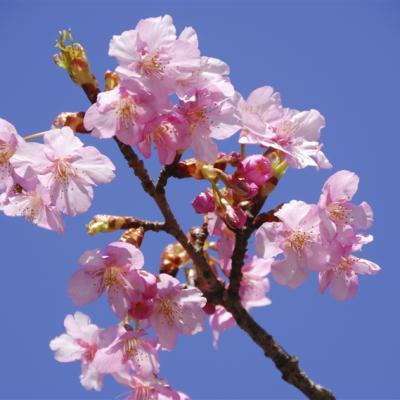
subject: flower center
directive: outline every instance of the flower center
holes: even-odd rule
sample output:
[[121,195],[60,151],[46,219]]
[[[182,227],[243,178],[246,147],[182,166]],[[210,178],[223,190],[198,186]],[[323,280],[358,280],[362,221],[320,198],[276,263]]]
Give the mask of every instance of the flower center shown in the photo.
[[135,122],[137,115],[135,108],[134,100],[129,96],[125,96],[120,99],[118,103],[116,108],[117,114],[117,130],[126,129],[135,124]]
[[175,302],[168,298],[167,298],[160,300],[159,305],[160,309],[168,321],[169,324],[172,325],[177,321],[180,319],[180,310],[178,306]]
[[139,67],[142,73],[145,75],[153,77],[160,79],[162,78],[164,73],[165,67],[157,54],[154,55],[146,54],[138,64]]
[[290,246],[294,251],[298,253],[302,251],[308,244],[312,242],[312,239],[310,234],[302,231],[293,231],[288,240]]
[[97,351],[97,349],[96,345],[92,344],[90,344],[81,339],[77,339],[76,341],[78,345],[85,349],[85,351],[83,355],[83,360],[88,363],[93,361],[94,358]]
[[110,266],[112,267],[107,267],[104,272],[103,281],[103,286],[106,290],[107,289],[116,285],[122,285],[121,283],[121,279],[120,274],[121,276],[121,270],[119,267],[115,266]]
[[350,215],[350,210],[346,209],[342,203],[338,202],[333,202],[327,206],[327,210],[331,219],[337,223],[343,224],[349,221]]
[[12,156],[14,154],[15,150],[12,148],[6,143],[2,141],[0,141],[0,166],[2,166],[6,164]]
[[59,181],[64,184],[68,184],[69,181],[71,176],[75,176],[76,175],[76,171],[69,161],[64,159],[61,159],[56,162],[55,168],[56,172],[56,176]]

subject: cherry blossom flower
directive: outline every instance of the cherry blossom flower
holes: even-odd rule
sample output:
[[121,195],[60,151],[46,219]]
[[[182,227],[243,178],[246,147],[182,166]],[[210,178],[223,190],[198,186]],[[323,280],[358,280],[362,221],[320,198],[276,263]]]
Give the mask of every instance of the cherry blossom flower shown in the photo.
[[320,272],[328,269],[329,252],[322,242],[319,226],[320,225],[319,211],[317,205],[310,205],[303,202],[293,200],[282,207],[275,215],[279,218],[281,222],[268,222],[263,224],[256,232],[256,252],[259,257],[266,258],[274,257],[284,252],[284,259],[276,260],[272,265],[272,275],[279,283],[293,287],[299,286],[307,278],[307,270]]
[[142,252],[134,246],[128,243],[119,242],[115,242],[108,245],[104,256],[99,249],[86,251],[80,258],[78,262],[81,268],[74,273],[69,281],[68,292],[72,299],[75,305],[80,306],[87,304],[95,300],[101,296],[103,292],[107,292],[110,305],[114,313],[122,319],[125,317],[131,305],[131,298],[134,294],[134,290],[131,282],[132,275],[136,275],[138,269],[142,268],[144,261]]
[[278,92],[274,92],[273,88],[269,86],[265,86],[252,91],[246,101],[241,97],[238,103],[238,109],[240,113],[242,124],[242,129],[240,133],[240,138],[239,142],[245,144],[260,144],[264,137],[267,124],[280,118],[282,114],[282,108],[280,95]]
[[153,141],[156,146],[159,158],[161,164],[166,165],[171,164],[175,159],[177,152],[186,150],[191,145],[191,139],[189,133],[189,126],[185,119],[182,116],[175,112],[171,112],[160,116],[147,123],[143,129],[143,139],[137,146],[140,151],[146,158],[150,157],[151,151],[151,144]]
[[169,15],[140,20],[135,29],[127,31],[113,37],[110,43],[109,55],[116,57],[119,64],[117,72],[124,76],[137,80],[153,90],[161,87],[169,94],[173,93],[178,81],[184,80],[190,77],[194,71],[200,67],[200,56],[196,32],[190,27],[185,28],[178,38],[172,19]]
[[359,178],[355,173],[345,170],[341,170],[330,176],[323,186],[322,193],[318,205],[321,210],[321,216],[324,230],[326,237],[332,239],[338,230],[343,230],[345,225],[349,225],[354,229],[365,229],[371,226],[373,219],[373,213],[371,208],[365,201],[359,205],[355,205],[350,202],[358,188]]
[[145,333],[142,329],[137,331],[119,332],[109,346],[103,348],[97,352],[93,364],[100,373],[117,373],[121,371],[132,369],[141,377],[153,376],[159,373],[160,366],[157,351],[157,340],[154,339],[144,338]]
[[125,400],[190,400],[186,394],[177,391],[168,385],[166,381],[155,377],[147,377],[145,378],[133,375],[118,373],[113,375],[117,382],[130,388],[132,392]]
[[211,92],[218,92],[227,98],[231,97],[235,94],[235,90],[229,78],[229,66],[224,62],[218,59],[210,57],[202,56],[200,60],[200,69],[195,70],[189,78],[178,81],[178,85],[176,88],[176,93],[179,98],[189,100],[196,95],[196,91],[205,89]]
[[115,167],[111,161],[94,147],[86,146],[77,138],[69,127],[51,130],[44,134],[44,144],[34,143],[22,143],[10,160],[15,169],[16,174],[25,179],[31,179],[36,176],[39,181],[49,192],[53,205],[62,212],[72,216],[87,211],[91,204],[93,197],[93,190],[91,186],[110,182],[114,177]]
[[331,168],[331,165],[321,149],[322,145],[318,143],[321,129],[325,126],[325,119],[317,110],[301,111],[281,107],[279,94],[273,92],[271,87],[262,87],[251,93],[247,102],[239,101],[239,109],[241,110],[243,129],[241,133],[240,143],[251,143],[273,148],[282,152],[285,156],[289,165],[294,168],[304,168],[308,166],[314,166],[318,168]]
[[93,324],[91,324],[90,318],[81,312],[77,312],[73,315],[67,315],[64,322],[66,333],[53,339],[50,343],[50,347],[55,353],[55,359],[60,362],[70,362],[80,360],[81,362],[82,372],[80,376],[80,380],[83,387],[88,390],[93,389],[100,391],[102,387],[103,374],[99,373],[93,365],[93,361],[99,348],[103,345],[107,343],[107,338],[110,330],[103,331]]
[[189,129],[192,139],[192,148],[196,159],[208,163],[213,163],[216,159],[218,152],[217,146],[211,139],[221,140],[226,139],[233,135],[240,127],[240,123],[237,111],[237,101],[240,99],[238,95],[228,98],[223,95],[219,92],[212,92],[206,89],[197,91],[195,96],[189,101],[179,103],[179,111],[185,118],[189,125]]
[[347,298],[352,298],[357,294],[359,282],[358,281],[358,275],[374,275],[379,272],[381,268],[376,264],[368,260],[356,257],[350,253],[358,249],[357,237],[354,244],[343,246],[339,241],[335,241],[331,246],[331,252],[330,269],[319,273],[319,278],[320,292],[322,293],[329,288],[331,293],[336,300],[343,301]]
[[213,347],[217,349],[220,336],[222,332],[231,328],[235,326],[236,323],[231,313],[225,310],[224,306],[217,305],[215,311],[209,318],[209,322],[212,330],[213,340]]
[[84,121],[85,128],[92,132],[93,136],[104,139],[110,138],[116,136],[125,144],[134,145],[144,140],[143,128],[145,124],[155,117],[156,117],[158,112],[168,107],[169,103],[166,97],[162,96],[156,96],[156,93],[151,94],[142,87],[136,81],[125,79],[120,85],[113,89],[99,94],[96,103],[89,107],[85,114]]
[[193,335],[203,330],[204,312],[202,309],[206,304],[206,300],[202,295],[201,291],[195,287],[183,287],[178,280],[167,274],[160,274],[157,286],[158,292],[155,300],[154,309],[149,319],[150,323],[159,338],[161,346],[168,350],[172,350],[176,342],[178,334]]
[[6,216],[23,216],[29,221],[37,225],[42,228],[53,230],[57,232],[62,233],[64,229],[61,215],[57,208],[53,205],[48,191],[42,185],[38,183],[30,190],[25,190],[21,188],[21,192],[16,192],[8,196],[7,203],[2,207],[0,207]]
[[254,256],[242,267],[242,278],[239,293],[242,305],[248,310],[253,307],[265,306],[271,304],[271,300],[265,296],[270,288],[269,280],[267,276],[271,271],[271,264],[275,261],[271,258],[268,259],[260,258]]

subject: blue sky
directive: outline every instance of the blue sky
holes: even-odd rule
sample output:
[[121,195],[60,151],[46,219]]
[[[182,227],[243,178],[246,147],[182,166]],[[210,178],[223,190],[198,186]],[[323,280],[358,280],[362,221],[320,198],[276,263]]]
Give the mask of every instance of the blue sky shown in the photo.
[[[376,221],[371,231],[376,240],[363,251],[362,256],[379,263],[383,270],[376,277],[361,277],[359,297],[341,304],[327,295],[320,295],[314,275],[300,288],[292,291],[273,282],[270,294],[273,305],[254,311],[254,316],[289,352],[298,356],[304,369],[314,379],[332,389],[338,397],[370,399],[399,398],[398,369],[400,328],[398,318],[400,270],[397,259],[399,222],[399,130],[398,117],[400,85],[400,4],[395,1],[110,1],[22,1],[0,0],[1,76],[0,116],[10,121],[25,135],[47,129],[58,112],[86,110],[88,104],[83,94],[51,60],[59,29],[71,28],[76,39],[86,47],[95,73],[100,77],[104,70],[115,67],[115,61],[106,55],[111,36],[135,26],[139,19],[168,13],[172,15],[178,30],[191,24],[198,32],[202,54],[221,58],[230,65],[232,82],[245,97],[256,87],[270,85],[280,92],[285,105],[302,110],[316,107],[326,117],[327,125],[322,134],[325,152],[334,166],[333,171],[348,169],[357,173],[362,181],[355,202],[368,201],[374,209]],[[76,310],[66,292],[67,282],[81,253],[87,249],[103,247],[118,235],[87,237],[83,225],[96,213],[124,214],[157,219],[158,213],[126,166],[112,141],[85,139],[113,159],[119,176],[111,184],[97,188],[94,203],[88,214],[67,220],[66,233],[62,236],[36,228],[21,219],[0,217],[2,283],[0,293],[1,342],[0,399],[114,399],[126,390],[107,378],[102,393],[87,392],[79,385],[79,363],[59,365],[48,347],[49,340],[62,332],[64,316]],[[194,337],[182,337],[175,351],[162,354],[161,373],[172,385],[197,399],[276,399],[301,398],[298,392],[282,381],[272,364],[242,331],[236,328],[222,335],[219,351],[212,350],[210,330]],[[295,199],[316,203],[323,183],[332,172],[307,170],[289,172],[268,203],[271,208],[280,202]],[[203,187],[200,183],[172,182],[167,194],[185,228],[198,224],[200,219],[191,212],[190,201]],[[166,236],[149,234],[143,248],[149,270],[157,270],[160,250],[171,240]],[[99,327],[113,324],[115,320],[104,300],[82,308]],[[156,160],[151,160],[150,169],[155,174],[159,166]]]

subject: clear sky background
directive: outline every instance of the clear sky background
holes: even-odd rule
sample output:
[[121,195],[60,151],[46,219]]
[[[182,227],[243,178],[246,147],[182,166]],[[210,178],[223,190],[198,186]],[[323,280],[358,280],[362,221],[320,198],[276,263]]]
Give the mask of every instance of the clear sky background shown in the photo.
[[[398,262],[399,240],[399,184],[400,2],[392,1],[96,1],[0,1],[0,116],[10,121],[25,135],[47,129],[59,111],[84,111],[88,106],[85,96],[51,60],[59,29],[72,28],[75,38],[85,46],[96,74],[101,77],[104,70],[115,67],[115,61],[106,54],[111,36],[134,27],[139,19],[168,13],[172,15],[178,30],[190,25],[198,32],[202,54],[220,58],[230,64],[232,82],[245,97],[256,87],[271,85],[281,93],[284,105],[302,110],[316,107],[326,117],[327,125],[322,134],[325,152],[334,166],[332,171],[291,170],[268,202],[271,208],[280,202],[295,199],[316,203],[323,183],[331,173],[344,168],[354,171],[362,178],[355,202],[368,201],[374,209],[376,221],[371,232],[376,238],[361,254],[381,265],[383,271],[375,277],[360,277],[360,293],[355,300],[338,303],[328,295],[319,295],[315,274],[300,288],[292,291],[273,282],[270,296],[274,304],[254,311],[253,315],[287,350],[300,358],[301,366],[314,379],[332,389],[339,398],[364,399],[400,398],[398,361],[400,356],[399,299],[400,267]],[[124,214],[157,219],[159,214],[125,164],[112,141],[98,141],[84,137],[85,141],[97,146],[115,162],[118,176],[112,183],[96,189],[94,204],[86,215],[66,219],[66,234],[61,236],[38,228],[20,219],[0,216],[1,257],[0,306],[0,399],[114,399],[127,391],[107,378],[102,393],[86,392],[79,384],[79,363],[59,364],[48,347],[49,340],[62,333],[64,316],[77,310],[66,294],[67,280],[77,267],[76,261],[84,250],[104,246],[119,235],[88,237],[83,226],[95,213]],[[174,352],[162,354],[161,374],[175,387],[198,399],[274,399],[301,398],[300,394],[281,380],[273,365],[242,331],[236,328],[222,335],[219,351],[212,350],[210,330],[193,337],[181,337]],[[177,182],[170,184],[168,195],[185,229],[201,221],[191,210],[190,201],[203,187],[201,183]],[[143,246],[147,268],[157,271],[160,251],[171,240],[164,235],[149,234]],[[116,321],[104,299],[83,309],[99,327],[110,325]],[[152,159],[150,169],[155,174],[159,163]]]

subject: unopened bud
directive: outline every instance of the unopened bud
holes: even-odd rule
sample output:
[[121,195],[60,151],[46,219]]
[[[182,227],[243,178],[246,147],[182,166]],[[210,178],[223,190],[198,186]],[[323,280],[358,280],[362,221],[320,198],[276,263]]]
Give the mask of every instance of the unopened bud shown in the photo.
[[[90,70],[89,62],[84,49],[79,43],[75,43],[73,40],[72,34],[70,30],[60,31],[60,36],[56,43],[56,47],[60,50],[60,53],[54,55],[53,58],[56,64],[67,71],[72,81],[84,89],[91,101],[95,102],[99,89],[99,85],[95,77]],[[70,44],[66,44],[69,40]]]
[[192,205],[196,213],[203,214],[214,211],[215,207],[215,202],[213,194],[208,190],[204,192],[202,192],[197,196],[195,198],[192,202]]
[[55,119],[53,123],[53,127],[61,128],[67,126],[71,128],[74,132],[87,133],[89,132],[85,129],[83,121],[85,114],[84,112],[61,112]]
[[167,245],[161,255],[160,269],[160,273],[166,273],[175,277],[178,272],[179,268],[186,264],[189,259],[189,256],[180,243],[171,244]]

